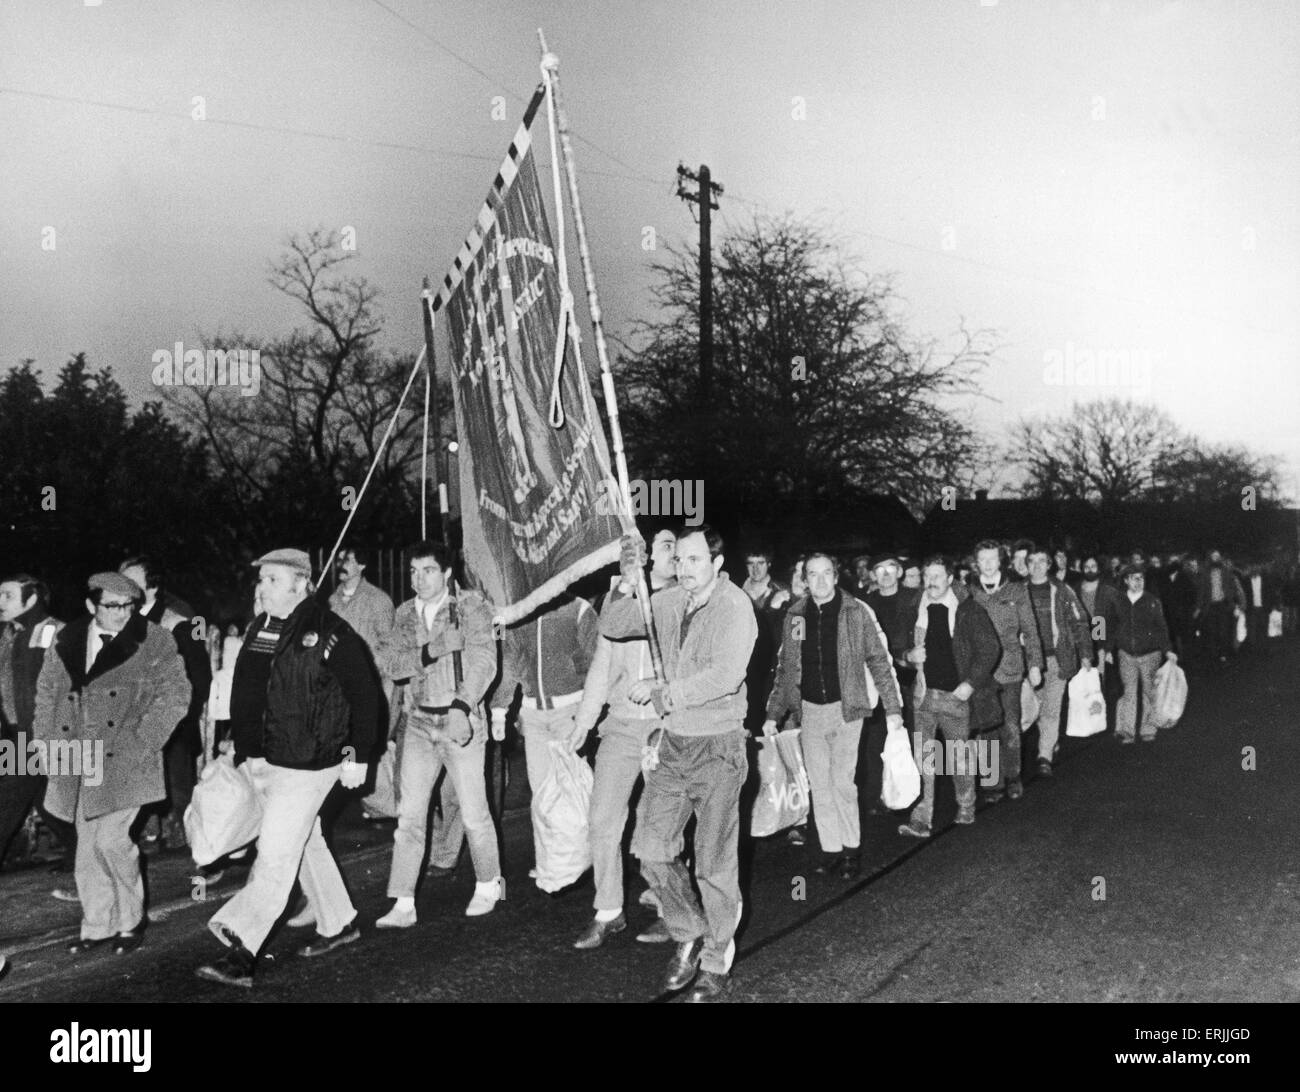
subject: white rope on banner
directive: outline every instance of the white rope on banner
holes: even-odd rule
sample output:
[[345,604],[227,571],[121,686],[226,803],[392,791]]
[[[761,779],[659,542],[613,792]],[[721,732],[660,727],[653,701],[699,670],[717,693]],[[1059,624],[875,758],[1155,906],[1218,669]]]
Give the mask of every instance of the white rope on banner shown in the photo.
[[347,518],[326,562],[321,571],[321,578],[330,571],[335,558],[353,520],[393,431],[402,408],[426,355],[426,349],[422,346],[398,403]]
[[592,449],[605,481],[617,482],[614,470],[596,442],[595,424],[593,420],[591,391],[580,347],[581,335],[575,317],[575,301],[569,286],[566,252],[566,230],[564,214],[564,198],[560,170],[561,151],[558,145],[557,120],[550,72],[543,66],[543,77],[545,86],[551,154],[551,168],[557,226],[557,268],[561,291],[561,310],[555,357],[551,401],[551,425],[557,428],[564,424],[563,408],[559,396],[563,360],[567,336],[572,337],[581,398],[588,431],[592,438]]
[[573,320],[575,303],[568,281],[566,251],[566,233],[557,141],[555,110],[549,79],[546,79],[547,93],[548,126],[551,145],[551,169],[556,213],[557,271],[561,295],[561,303],[553,365],[553,373],[549,412],[552,428],[563,427],[565,417],[561,394],[561,385],[564,356],[570,329],[574,330],[575,354],[577,350],[578,331]]

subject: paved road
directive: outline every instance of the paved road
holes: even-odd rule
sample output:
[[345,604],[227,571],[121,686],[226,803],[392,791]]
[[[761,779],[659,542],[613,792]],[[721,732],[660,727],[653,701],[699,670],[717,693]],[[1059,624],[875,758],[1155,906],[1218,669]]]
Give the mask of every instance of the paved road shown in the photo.
[[[1023,801],[982,809],[973,828],[947,827],[927,844],[902,840],[890,816],[868,817],[863,825],[867,870],[854,884],[813,876],[808,855],[777,838],[747,848],[748,899],[731,1000],[1295,1000],[1300,997],[1300,866],[1294,853],[1300,740],[1294,718],[1300,687],[1300,648],[1293,646],[1269,662],[1245,661],[1212,680],[1194,677],[1185,721],[1150,746],[1121,748],[1108,737],[1068,742],[1054,780],[1032,782]],[[467,866],[454,880],[428,881],[419,895],[420,925],[397,935],[367,928],[386,909],[387,833],[343,816],[335,838],[365,931],[362,941],[320,960],[296,960],[291,950],[311,932],[282,930],[270,946],[276,960],[251,994],[199,981],[192,968],[218,950],[204,924],[216,906],[190,899],[184,861],[154,860],[154,922],[145,947],[130,955],[67,956],[61,942],[75,930],[76,910],[48,899],[49,875],[0,876],[0,951],[9,951],[13,970],[0,986],[0,1001],[652,1001],[668,950],[637,944],[627,932],[594,953],[568,947],[590,914],[591,884],[551,897],[530,886],[531,836],[526,812],[515,810],[503,825],[509,900],[486,918],[463,917],[473,882]],[[941,789],[940,825],[952,818],[951,789]],[[1242,748],[1255,747],[1257,770],[1243,770]],[[634,929],[649,919],[640,909],[633,911]]]

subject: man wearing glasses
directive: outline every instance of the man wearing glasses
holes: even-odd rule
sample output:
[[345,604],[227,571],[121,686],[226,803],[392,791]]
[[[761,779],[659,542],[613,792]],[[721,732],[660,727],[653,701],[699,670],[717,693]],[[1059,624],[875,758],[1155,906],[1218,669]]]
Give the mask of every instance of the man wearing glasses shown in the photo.
[[52,655],[46,655],[38,680],[32,733],[47,742],[50,753],[46,807],[56,817],[77,825],[75,878],[83,914],[80,936],[67,947],[75,955],[110,942],[116,955],[132,951],[143,942],[145,894],[137,847],[128,833],[141,807],[166,798],[162,749],[190,704],[191,690],[183,660],[170,632],[135,613],[144,594],[139,585],[117,573],[105,572],[89,578],[88,616],[68,625],[54,637]]

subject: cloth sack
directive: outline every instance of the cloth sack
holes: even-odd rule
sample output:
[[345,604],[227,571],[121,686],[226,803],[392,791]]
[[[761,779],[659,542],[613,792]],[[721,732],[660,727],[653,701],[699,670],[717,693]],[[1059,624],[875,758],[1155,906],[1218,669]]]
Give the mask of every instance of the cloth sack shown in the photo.
[[1268,638],[1279,638],[1283,636],[1283,614],[1281,610],[1273,609],[1268,616],[1268,623],[1267,634]]
[[559,741],[550,738],[546,745],[551,750],[549,772],[535,788],[532,811],[536,868],[536,884],[542,891],[555,892],[577,881],[592,864],[589,836],[588,817],[594,781],[593,773],[588,763]]
[[909,743],[910,735],[906,730],[893,729],[888,731],[882,755],[882,804],[891,810],[899,810],[909,807],[921,794],[921,776]]
[[751,817],[751,834],[756,837],[765,837],[806,821],[809,811],[810,788],[799,741],[800,729],[790,729],[769,737],[758,737],[758,765],[760,784]]
[[1070,680],[1067,688],[1069,707],[1066,735],[1072,737],[1087,737],[1106,731],[1106,709],[1099,672],[1094,666],[1081,670]]
[[206,764],[184,815],[184,825],[193,859],[198,866],[205,866],[254,841],[259,836],[262,817],[261,806],[253,787],[247,763],[236,768],[232,755],[224,754]]
[[1021,694],[1021,733],[1027,732],[1037,720],[1040,714],[1040,701],[1036,691],[1027,678],[1022,681]]
[[387,749],[377,764],[374,791],[362,800],[363,811],[368,815],[374,817],[398,818],[397,779],[396,766],[397,742],[393,740],[388,743]]
[[1154,706],[1154,720],[1158,728],[1169,728],[1174,726],[1181,717],[1185,707],[1188,691],[1185,673],[1175,662],[1166,660],[1156,672],[1156,692]]

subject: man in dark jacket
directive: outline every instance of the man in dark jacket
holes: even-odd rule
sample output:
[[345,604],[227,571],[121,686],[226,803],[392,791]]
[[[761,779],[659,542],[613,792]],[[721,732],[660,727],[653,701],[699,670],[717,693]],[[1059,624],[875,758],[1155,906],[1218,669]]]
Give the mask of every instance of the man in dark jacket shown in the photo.
[[[764,735],[774,735],[780,720],[798,709],[803,752],[808,774],[817,830],[823,856],[815,871],[836,873],[848,880],[860,874],[860,821],[855,776],[862,722],[871,712],[877,695],[886,712],[888,730],[904,731],[901,696],[892,667],[886,639],[868,606],[835,586],[833,560],[824,553],[812,553],[805,562],[811,594],[792,606],[787,614],[778,659],[776,683],[768,704]],[[868,677],[875,683],[873,696]]]
[[[37,682],[46,653],[63,624],[50,616],[46,608],[44,586],[28,574],[17,574],[0,581],[0,737],[17,747],[29,738],[33,720]],[[46,783],[45,775],[28,771],[0,777],[0,864],[14,836],[23,825],[29,810],[42,799]]]
[[[1193,650],[1196,626],[1195,619],[1198,592],[1199,562],[1193,555],[1182,560],[1178,555],[1171,555],[1168,561],[1165,580],[1159,594],[1170,632],[1172,648],[1183,660],[1187,660]],[[1117,608],[1121,592],[1116,591],[1115,599]]]
[[[919,602],[911,628],[916,642],[907,659],[918,667],[916,720],[920,753],[933,752],[937,733],[962,749],[972,734],[999,722],[1001,714],[994,675],[1001,651],[998,635],[986,611],[968,596],[958,597],[953,581],[955,571],[951,562],[938,556],[928,559],[923,570],[925,592]],[[923,798],[914,808],[909,822],[898,827],[900,833],[920,838],[930,837],[935,793],[935,767],[932,761],[922,761]],[[973,756],[966,752],[967,762],[958,761],[952,770],[958,807],[957,824],[968,825],[975,821],[975,784]]]
[[1114,666],[1115,633],[1118,623],[1121,593],[1101,576],[1102,558],[1097,555],[1088,555],[1083,560],[1077,595],[1088,617],[1095,663],[1103,675],[1105,687],[1111,690],[1111,683],[1105,681],[1109,669],[1111,673],[1117,670]]
[[355,789],[365,781],[369,756],[378,734],[381,703],[379,682],[363,642],[347,623],[312,598],[311,562],[304,550],[280,549],[259,558],[258,594],[263,611],[253,622],[235,667],[231,699],[231,729],[237,763],[245,763],[263,815],[258,854],[247,885],[210,920],[209,927],[230,952],[196,971],[201,978],[251,988],[257,955],[286,907],[296,879],[300,881],[315,918],[319,935],[297,952],[304,957],[318,956],[359,938],[356,915],[336,862],[321,834],[318,811],[336,782]]
[[975,551],[977,570],[971,587],[974,600],[985,609],[998,634],[1002,650],[995,676],[1002,710],[1002,720],[998,735],[1000,746],[998,779],[996,785],[984,791],[986,801],[992,803],[1001,799],[1004,791],[1014,801],[1024,795],[1021,774],[1021,692],[1026,675],[1034,688],[1042,684],[1043,662],[1026,582],[1010,580],[1004,572],[1002,548],[996,540],[986,539],[977,544]]
[[1168,631],[1159,599],[1145,590],[1146,574],[1142,567],[1130,564],[1124,571],[1126,594],[1122,597],[1115,637],[1120,663],[1120,675],[1124,690],[1117,712],[1116,736],[1121,744],[1134,744],[1139,691],[1142,695],[1143,714],[1141,728],[1142,742],[1154,742],[1157,732],[1154,714],[1157,671],[1165,658],[1176,662],[1177,656],[1171,651]]
[[165,774],[168,799],[150,811],[165,817],[161,832],[161,843],[168,849],[186,848],[183,818],[196,782],[196,760],[202,748],[201,720],[212,682],[212,670],[203,633],[203,620],[195,617],[189,605],[166,594],[164,574],[158,564],[145,555],[128,558],[120,565],[119,572],[143,588],[145,597],[140,609],[142,616],[172,633],[182,657],[191,687],[190,705],[164,749]]
[[1061,713],[1069,682],[1080,669],[1091,667],[1094,654],[1088,616],[1069,586],[1051,579],[1049,573],[1051,558],[1045,549],[1034,548],[1028,555],[1028,578],[1026,586],[1044,663],[1042,692],[1040,696],[1039,739],[1037,770],[1039,776],[1051,777],[1059,737]]

